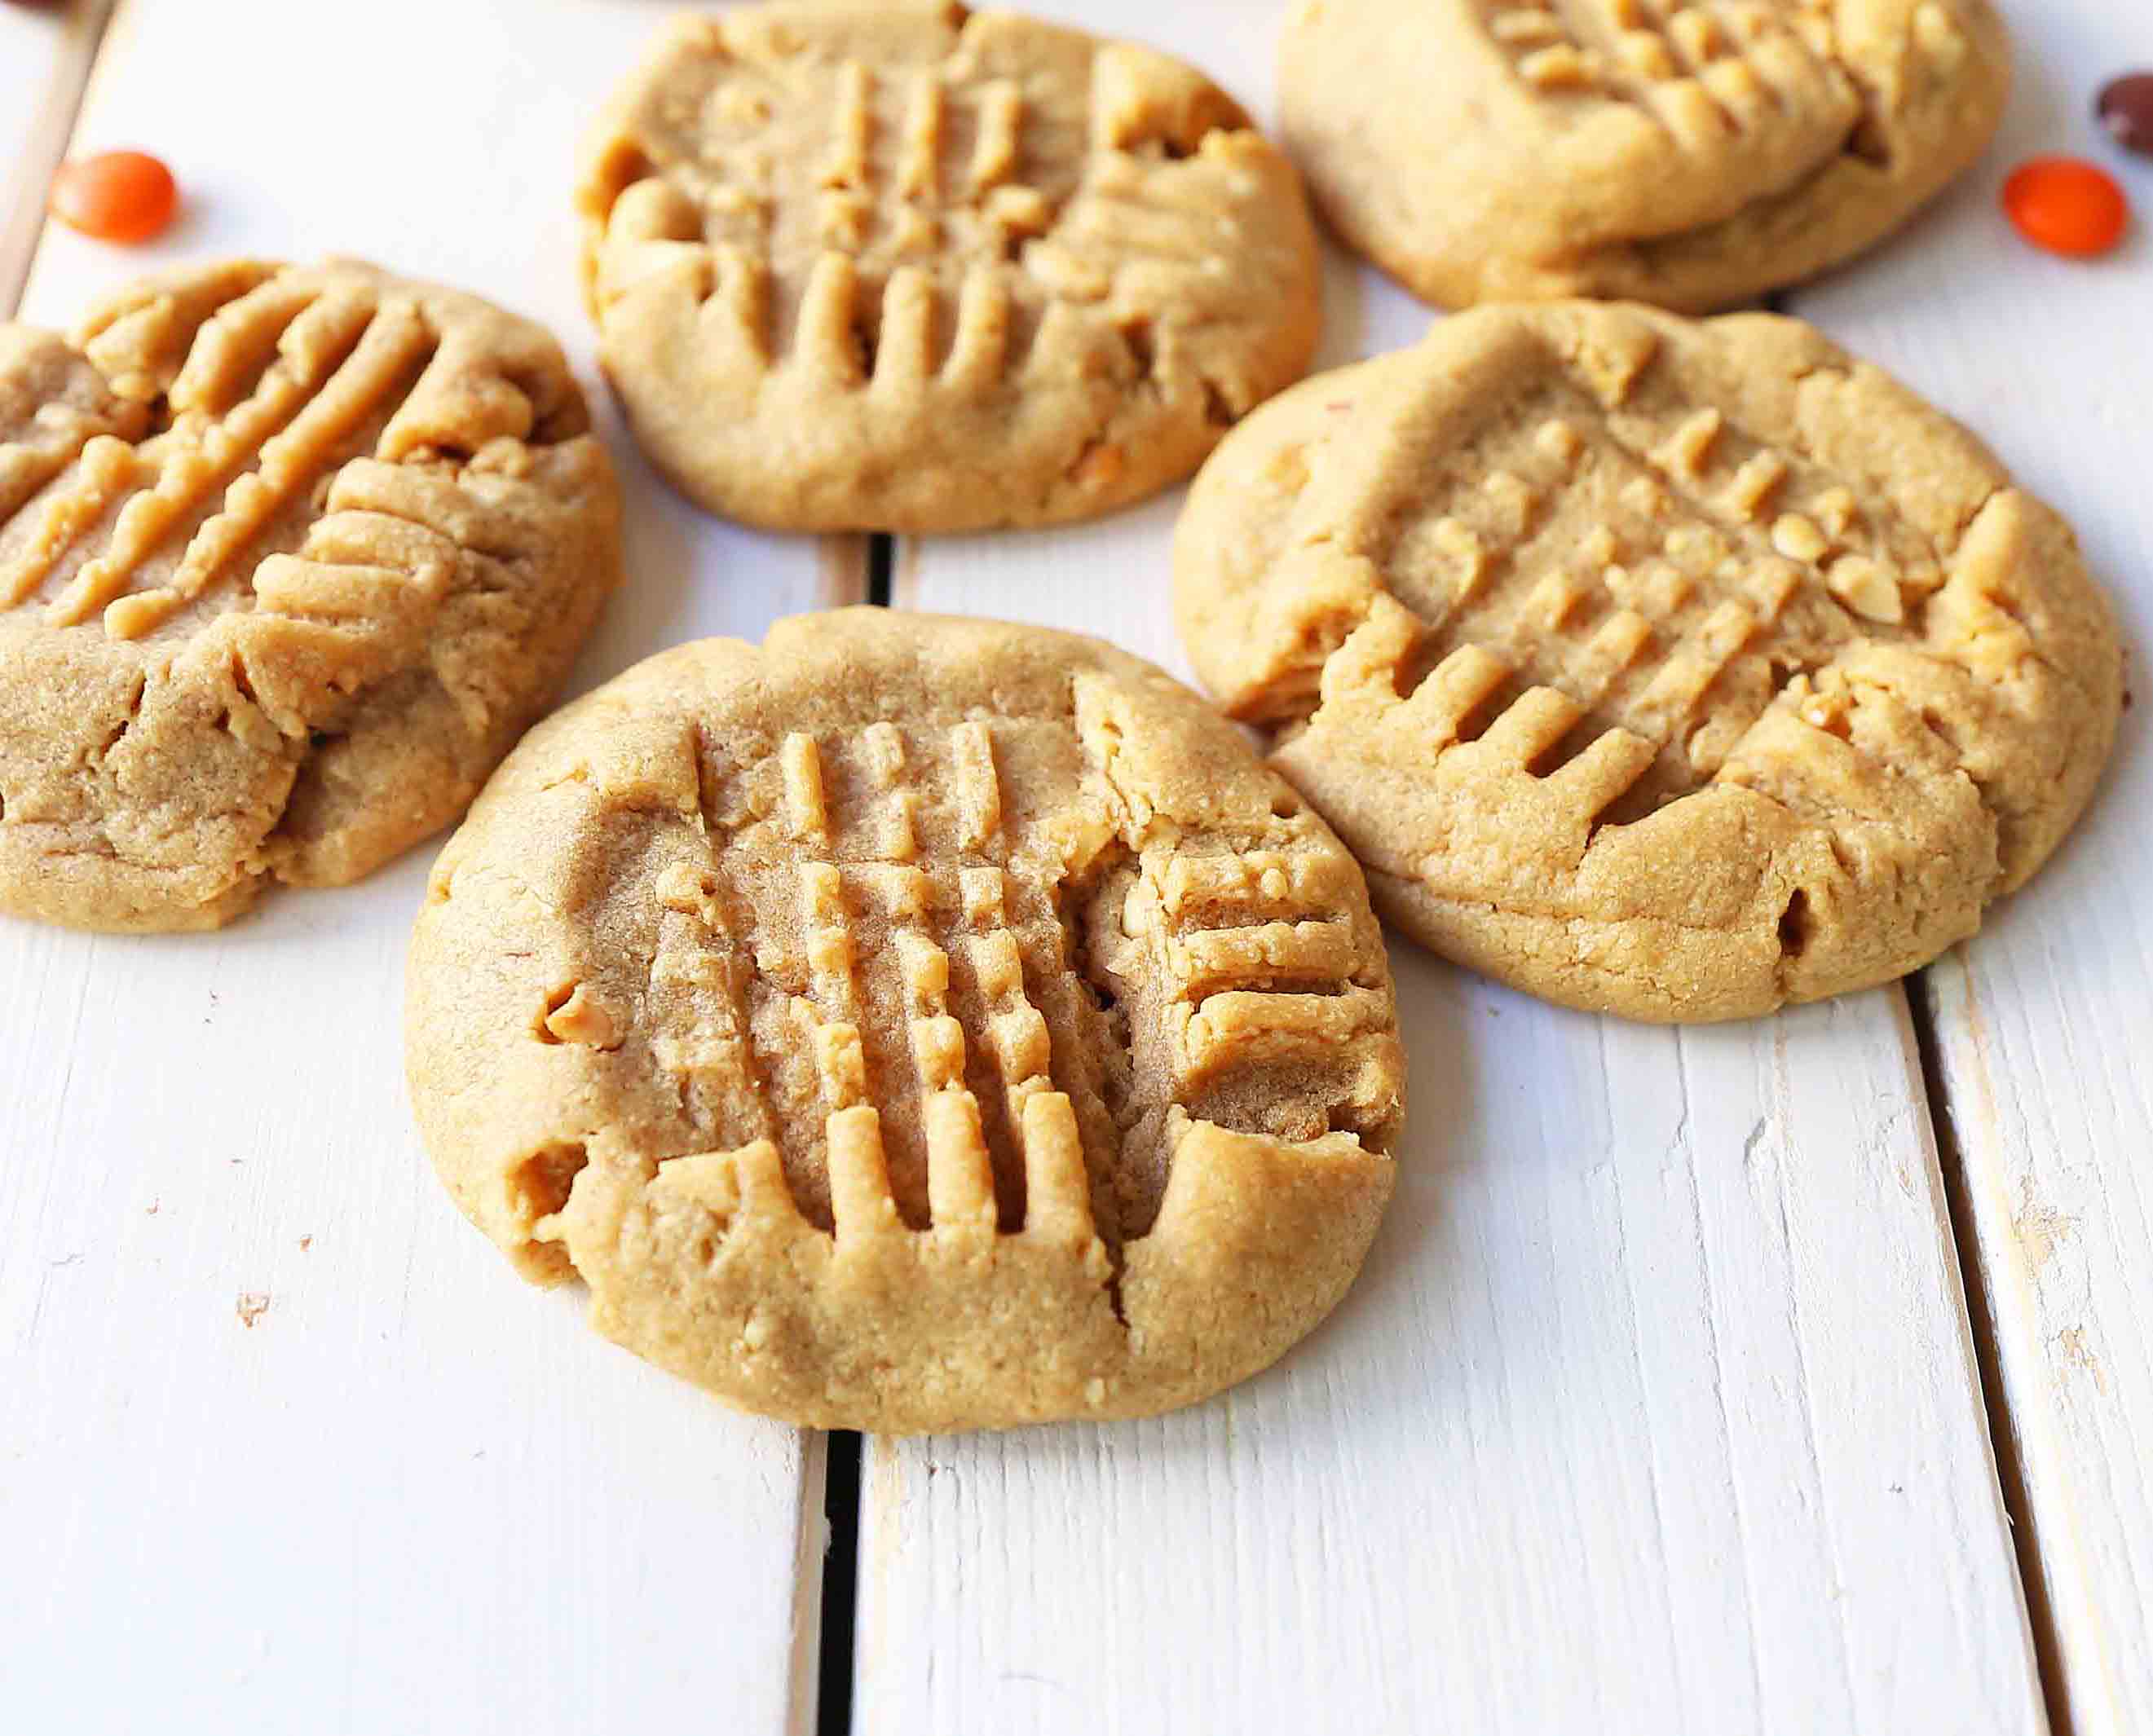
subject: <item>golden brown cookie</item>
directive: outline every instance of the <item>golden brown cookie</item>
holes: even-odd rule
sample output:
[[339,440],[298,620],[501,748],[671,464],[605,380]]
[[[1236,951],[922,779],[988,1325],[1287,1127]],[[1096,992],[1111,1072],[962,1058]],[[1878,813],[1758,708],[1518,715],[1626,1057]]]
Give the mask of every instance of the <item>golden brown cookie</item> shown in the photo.
[[2066,526],[1962,429],[1802,323],[1759,314],[1695,322],[1640,307],[1570,303],[1484,308],[1442,322],[1422,345],[1306,382],[1237,430],[1199,476],[1176,536],[1177,615],[1192,660],[1232,713],[1277,731],[1275,760],[1362,858],[1379,910],[1429,947],[1546,998],[1642,1018],[1688,1021],[1743,1016],[1892,979],[1977,929],[1983,906],[2030,876],[2080,813],[2113,741],[2121,665],[2111,619]]
[[1188,475],[1234,419],[1305,371],[1320,327],[1317,247],[1297,176],[1229,98],[1193,69],[1149,50],[999,12],[945,3],[832,4],[746,6],[676,21],[612,103],[588,144],[578,201],[586,225],[586,273],[606,365],[644,448],[687,494],[726,516],[781,530],[947,531],[1058,522],[1103,513]]
[[584,1280],[598,1330],[737,1404],[807,1424],[903,1431],[1145,1414],[1188,1403],[1264,1368],[1327,1313],[1352,1279],[1390,1193],[1403,1083],[1387,958],[1360,873],[1337,840],[1222,718],[1155,669],[1095,641],[1036,629],[862,609],[781,622],[763,647],[710,640],[657,656],[543,724],[509,758],[440,858],[410,954],[407,1063],[418,1115],[441,1176],[466,1212],[535,1281]]
[[1279,66],[1285,133],[1326,217],[1341,235],[1427,298],[1444,304],[1575,296],[1636,298],[1691,312],[1729,306],[1811,277],[1860,253],[1895,229],[1978,155],[1999,122],[2009,80],[2009,42],[1987,0],[1302,0],[1285,35]]
[[455,816],[556,687],[620,572],[616,485],[557,346],[543,330],[472,297],[347,262],[303,269],[240,261],[184,269],[129,286],[94,311],[71,340],[24,326],[0,326],[0,909],[81,927],[134,931],[215,927],[248,906],[268,881],[324,886],[353,881]]

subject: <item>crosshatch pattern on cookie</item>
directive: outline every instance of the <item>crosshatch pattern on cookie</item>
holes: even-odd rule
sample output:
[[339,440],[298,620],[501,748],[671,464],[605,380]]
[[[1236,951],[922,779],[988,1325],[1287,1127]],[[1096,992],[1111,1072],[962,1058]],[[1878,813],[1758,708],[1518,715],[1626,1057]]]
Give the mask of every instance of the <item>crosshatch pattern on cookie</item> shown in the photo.
[[[313,623],[347,654],[369,634],[387,652],[410,637],[468,549],[512,554],[519,540],[479,491],[458,488],[465,465],[506,490],[529,471],[528,444],[547,444],[583,432],[580,403],[552,403],[547,419],[503,376],[489,408],[473,390],[474,349],[432,317],[426,301],[354,273],[325,277],[245,264],[199,277],[179,293],[147,292],[109,305],[84,329],[75,357],[53,339],[19,341],[0,368],[0,403],[13,410],[0,449],[0,606],[37,608],[55,628],[97,622],[112,640],[136,640],[241,607]],[[35,404],[41,380],[73,374],[74,392]]]
[[[1599,95],[1643,103],[1674,133],[1698,140],[1756,124],[1768,108],[1797,96],[1813,99],[1843,63],[1835,0],[1487,0],[1483,11],[1488,33],[1507,52],[1521,80],[1542,93]],[[1915,10],[1912,25],[1922,48],[1947,65],[1967,52],[1963,35],[1947,7],[1931,0]],[[1847,93],[1857,113],[1860,99]]]
[[[242,260],[145,278],[104,303],[71,339],[22,326],[0,327],[0,647],[10,704],[0,705],[0,796],[9,855],[69,865],[65,876],[25,874],[18,909],[95,927],[194,926],[227,919],[272,876],[313,885],[353,879],[456,812],[558,677],[618,572],[616,488],[560,353],[543,331],[465,295],[403,281],[355,262],[297,269]],[[83,696],[66,728],[35,708],[48,689]],[[408,774],[388,779],[380,768],[400,752]]]
[[1475,312],[1441,325],[1423,348],[1311,382],[1235,436],[1199,481],[1176,541],[1178,607],[1190,653],[1234,712],[1275,728],[1275,758],[1356,847],[1385,912],[1438,948],[1559,998],[1659,1018],[1732,1017],[1903,974],[1977,926],[1983,905],[2028,878],[2083,807],[2112,736],[2120,693],[2111,622],[2065,527],[1962,430],[1801,326],[1759,315],[1696,325],[1641,309],[1578,302]]
[[[1167,57],[1010,14],[914,3],[886,9],[756,8],[679,23],[616,101],[588,148],[581,188],[588,287],[613,370],[646,441],[700,498],[759,522],[898,520],[899,528],[944,528],[934,515],[1022,523],[1100,510],[1187,473],[1224,428],[1304,368],[1318,322],[1316,249],[1296,176],[1223,93]],[[845,480],[770,476],[680,399],[684,373],[784,401],[788,434],[800,415],[846,414],[844,440],[803,443],[799,466],[842,468]],[[880,475],[897,462],[978,476],[975,502],[913,498],[924,485]]]
[[780,626],[766,650],[693,646],[653,660],[534,736],[442,859],[413,951],[414,1099],[450,1187],[530,1277],[586,1282],[599,1329],[736,1401],[802,1421],[921,1429],[1158,1410],[1239,1378],[1276,1357],[1343,1294],[1390,1193],[1403,1076],[1384,946],[1358,870],[1336,839],[1221,719],[1149,668],[1092,641],[986,625],[844,611]]
[[[1655,745],[1655,772],[1634,791],[1636,812],[1697,787],[1718,772],[1773,698],[1855,645],[1919,639],[1922,604],[1942,582],[1946,556],[1889,508],[1859,503],[1846,481],[1804,456],[1728,424],[1718,409],[1641,404],[1607,414],[1573,387],[1554,385],[1511,408],[1518,426],[1452,467],[1428,491],[1428,515],[1406,525],[1379,560],[1397,597],[1431,629],[1406,651],[1436,661],[1425,708],[1498,716],[1527,688],[1557,689],[1573,703],[1535,699],[1541,722],[1527,733],[1536,755],[1555,744],[1537,739],[1550,727],[1583,744],[1614,728]],[[1573,545],[1550,530],[1553,505],[1588,500],[1593,530]]]
[[[1038,368],[1117,363],[1142,373],[1159,364],[1173,327],[1200,322],[1233,253],[1233,206],[1257,191],[1236,173],[1230,142],[1239,117],[1217,92],[1155,88],[1168,62],[1065,33],[983,14],[945,55],[893,65],[819,57],[812,41],[749,14],[729,27],[714,19],[681,28],[707,71],[702,101],[669,95],[598,170],[586,209],[596,226],[597,292],[602,307],[624,287],[686,257],[697,267],[705,339],[770,368],[793,363],[842,386],[937,377],[945,386],[980,388]],[[788,128],[827,142],[820,153],[788,153],[764,141],[781,114]],[[1250,407],[1237,381],[1215,379],[1226,419]],[[1157,314],[1138,317],[1112,307],[1118,284]],[[942,47],[944,20],[922,17],[922,51]]]
[[[1496,0],[1483,12],[1487,32],[1506,53],[1522,83],[1546,96],[1608,99],[1636,104],[1685,144],[1709,150],[1736,134],[1772,123],[1774,111],[1796,104],[1838,106],[1850,124],[1862,114],[1862,93],[1845,75],[1833,0]],[[1926,46],[1940,52],[1964,46],[1946,8],[1932,3],[1921,8],[1916,23]]]
[[[1378,1132],[1363,1072],[1387,1044],[1388,987],[1350,860],[1288,819],[1247,848],[1199,838],[1132,846],[1096,810],[1078,825],[1093,852],[1072,879],[1061,867],[1036,815],[1005,815],[995,733],[1066,730],[1060,721],[972,718],[933,731],[878,722],[850,741],[794,733],[768,753],[701,780],[708,849],[672,860],[654,880],[661,915],[645,1004],[653,1060],[675,1079],[696,1140],[724,1150],[774,1141],[797,1204],[814,1222],[831,1223],[832,1118],[866,1109],[873,1142],[906,1225],[919,1230],[940,1219],[934,1204],[937,1135],[963,1140],[962,1164],[985,1165],[1000,1225],[1013,1231],[1026,1222],[1029,1103],[1054,1095],[1095,1165],[1083,1210],[1113,1246],[1148,1228],[1164,1174],[1148,1141],[1165,1102],[1136,1109],[1135,1041],[1175,1108],[1283,1138]],[[1303,1124],[1249,1088],[1268,1069],[1331,1079],[1329,1117]]]
[[[1487,32],[1505,53],[1521,82],[1544,97],[1624,101],[1649,115],[1684,147],[1699,152],[1723,150],[1733,139],[1781,124],[1789,111],[1815,117],[1808,124],[1848,129],[1846,149],[1860,155],[1882,150],[1881,134],[1868,116],[1875,96],[1852,72],[1839,41],[1838,7],[1830,0],[1494,0],[1484,13]],[[1963,33],[1947,8],[1930,0],[1912,14],[1914,38],[1937,67],[1949,69],[1969,52]]]
[[[1642,300],[1698,313],[1733,306],[1834,267],[1887,234],[1971,163],[2000,118],[2010,75],[2006,33],[1988,0],[1301,0],[1290,22],[1280,63],[1284,123],[1312,190],[1339,231],[1423,295],[1447,306],[1575,296]],[[1463,114],[1454,140],[1429,115]]]
[[[1923,643],[1927,601],[1942,586],[1952,554],[1882,500],[1787,440],[1759,438],[1654,373],[1649,342],[1596,380],[1551,369],[1497,406],[1482,432],[1416,477],[1409,507],[1371,511],[1387,533],[1367,548],[1386,591],[1321,666],[1270,688],[1265,714],[1287,722],[1312,708],[1376,706],[1433,749],[1480,739],[1541,776],[1586,760],[1570,777],[1607,805],[1599,820],[1634,819],[1720,776],[1773,702],[1791,693],[1805,723],[1843,733],[1844,705],[1818,678],[1844,652],[1875,645]],[[1318,536],[1328,501],[1311,495],[1286,541]]]

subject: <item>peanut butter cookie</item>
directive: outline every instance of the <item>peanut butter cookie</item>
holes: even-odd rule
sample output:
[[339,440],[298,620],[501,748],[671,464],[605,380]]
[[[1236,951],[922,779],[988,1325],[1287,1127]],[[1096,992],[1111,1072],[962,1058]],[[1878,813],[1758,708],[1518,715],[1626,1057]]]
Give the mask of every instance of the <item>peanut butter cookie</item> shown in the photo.
[[1650,1020],[1735,1018],[1892,979],[1977,929],[1983,906],[2031,876],[2081,812],[2113,742],[2122,668],[2111,618],[2067,527],[1961,428],[1801,323],[1760,314],[1694,322],[1639,307],[1570,303],[1484,308],[1442,322],[1423,345],[1305,383],[1235,432],[1200,475],[1176,536],[1177,608],[1184,642],[1203,678],[1234,713],[1277,731],[1275,764],[1323,811],[1367,867],[1377,908],[1435,950],[1550,999]]
[[1999,123],[2009,80],[2008,39],[1988,0],[1302,0],[1284,38],[1280,80],[1285,135],[1326,216],[1340,234],[1427,298],[1443,304],[1574,296],[1638,298],[1688,312],[1726,307],[1820,273],[1876,243],[1977,158]]
[[585,1281],[599,1331],[743,1407],[813,1425],[904,1431],[1145,1414],[1188,1403],[1265,1367],[1326,1314],[1351,1283],[1390,1194],[1403,1081],[1386,957],[1359,871],[1334,836],[1219,716],[1155,669],[1098,642],[1042,630],[853,609],[780,622],[763,647],[713,640],[662,653],[542,725],[510,757],[442,855],[411,948],[407,1057],[415,1108],[440,1175],[466,1212],[536,1282]]
[[323,886],[351,881],[456,815],[557,684],[620,571],[616,485],[557,348],[542,329],[471,297],[346,262],[303,270],[242,261],[186,269],[130,286],[92,312],[72,340],[20,325],[0,325],[0,909],[87,928],[133,931],[214,927],[248,906],[268,881]]
[[1312,226],[1295,171],[1225,95],[1194,70],[1153,52],[1007,13],[902,0],[897,4],[759,5],[678,20],[613,102],[589,143],[578,202],[585,222],[587,280],[607,366],[644,449],[688,495],[726,516],[782,530],[948,531],[1069,520],[1106,512],[1188,475],[1235,418],[1303,373],[1320,327],[1319,268]]

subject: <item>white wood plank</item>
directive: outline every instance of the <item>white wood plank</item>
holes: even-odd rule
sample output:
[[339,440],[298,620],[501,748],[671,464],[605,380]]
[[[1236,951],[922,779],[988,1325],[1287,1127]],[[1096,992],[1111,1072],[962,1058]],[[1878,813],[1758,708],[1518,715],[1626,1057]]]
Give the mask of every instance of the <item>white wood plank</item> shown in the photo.
[[[2153,895],[2145,874],[2146,815],[2153,806],[2142,672],[2114,768],[2084,824],[2044,874],[1927,977],[2002,1373],[2075,1729],[2084,1736],[2153,1730],[2153,1657],[2146,1628],[2153,1553]],[[2096,0],[2025,0],[2008,8],[2019,44],[2018,91],[1998,145],[1962,190],[1886,253],[1794,298],[1794,307],[1972,424],[2026,485],[2064,511],[2118,605],[2135,669],[2153,642],[2153,498],[2147,490],[2148,409],[2153,388],[2153,164],[2114,150],[2092,123],[2094,94],[2110,76],[2153,61],[2143,13]],[[2101,160],[2125,182],[2140,216],[2120,252],[2094,266],[2049,259],[2018,243],[1997,205],[2001,180],[2023,157],[2059,150]]]
[[[1201,1409],[1147,1424],[869,1445],[864,1493],[857,1702],[863,1731],[1250,1729],[2038,1731],[2044,1723],[1903,993],[1884,990],[1748,1025],[1678,1033],[1563,1013],[1472,978],[1399,942],[1393,946],[1415,1094],[1397,1201],[1362,1282],[1334,1321],[1265,1377]],[[1013,541],[927,542],[903,551],[899,605],[1023,618],[1099,632],[1181,670],[1166,607],[1170,499],[1097,525]],[[1084,18],[1178,48],[1260,98],[1275,10],[1219,3],[1169,8],[1086,6]],[[1334,358],[1409,342],[1426,317],[1396,292],[1342,272],[1331,311]]]
[[[0,1667],[9,1729],[548,1732],[675,1726],[722,1706],[724,1728],[753,1733],[812,1728],[822,1528],[821,1439],[740,1417],[595,1338],[571,1296],[527,1291],[435,1186],[410,1123],[400,1070],[402,956],[431,846],[347,891],[284,895],[221,936],[160,940],[99,939],[0,921],[0,1526],[14,1571],[0,1576]],[[49,232],[26,297],[30,316],[64,324],[91,295],[160,261],[240,251],[303,257],[338,250],[477,289],[550,323],[593,392],[628,489],[631,576],[575,678],[583,687],[665,644],[714,631],[759,635],[773,616],[859,594],[863,551],[731,530],[678,500],[636,458],[598,383],[578,290],[568,195],[576,130],[656,22],[649,9],[588,0],[494,8],[376,0],[333,30],[277,0],[129,0],[114,23],[79,123],[82,148],[137,141],[169,157],[186,189],[186,217],[162,243],[130,253]]]
[[0,3],[0,316],[14,307],[42,223],[51,173],[59,160],[112,0],[74,0],[64,6],[35,8]]

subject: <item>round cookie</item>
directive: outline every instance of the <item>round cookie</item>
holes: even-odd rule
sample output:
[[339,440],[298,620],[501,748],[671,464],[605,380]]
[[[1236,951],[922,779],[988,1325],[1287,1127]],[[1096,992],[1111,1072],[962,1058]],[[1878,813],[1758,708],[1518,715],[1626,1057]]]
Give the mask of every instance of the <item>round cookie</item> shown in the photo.
[[606,365],[644,448],[686,494],[730,518],[784,530],[932,532],[1057,523],[1104,513],[1188,476],[1235,419],[1306,371],[1320,327],[1319,263],[1312,226],[1295,170],[1224,94],[1193,69],[1149,50],[1006,13],[943,3],[831,4],[758,5],[677,20],[613,102],[588,142],[578,201],[586,226],[586,277]]
[[2009,81],[2009,42],[1987,0],[1302,0],[1284,36],[1279,73],[1284,132],[1326,217],[1341,236],[1426,298],[1453,307],[1481,301],[1576,297],[1640,299],[1692,312],[1728,307],[1820,273],[1876,244],[1977,158],[1999,123]]
[[2087,801],[2113,740],[2122,667],[2111,618],[2067,527],[1961,428],[1801,323],[1760,314],[1694,322],[1637,307],[1563,303],[1483,308],[1441,322],[1422,345],[1305,383],[1238,429],[1199,477],[1176,536],[1177,616],[1189,655],[1232,713],[1277,731],[1275,763],[1327,817],[1364,863],[1378,909],[1433,949],[1550,1000],[1652,1020],[1742,1017],[1896,978],[1977,929],[1984,904],[2023,883],[2056,845]]
[[303,269],[242,261],[183,269],[127,287],[93,312],[71,340],[23,325],[0,325],[0,910],[96,930],[213,928],[248,907],[269,881],[324,886],[351,881],[456,816],[556,687],[621,571],[617,485],[556,344],[542,329],[472,297],[345,261]]
[[407,1032],[411,1093],[438,1170],[462,1208],[536,1282],[586,1281],[599,1331],[737,1404],[807,1424],[898,1432],[1148,1414],[1192,1401],[1264,1368],[1326,1315],[1351,1282],[1391,1192],[1403,1079],[1383,942],[1352,858],[1224,719],[1155,669],[1099,642],[1047,631],[861,609],[781,622],[762,647],[712,640],[661,653],[546,722],[512,754],[441,856],[411,947]]

